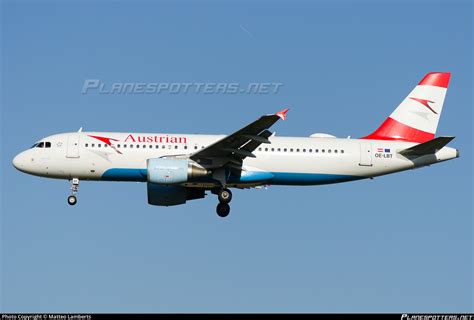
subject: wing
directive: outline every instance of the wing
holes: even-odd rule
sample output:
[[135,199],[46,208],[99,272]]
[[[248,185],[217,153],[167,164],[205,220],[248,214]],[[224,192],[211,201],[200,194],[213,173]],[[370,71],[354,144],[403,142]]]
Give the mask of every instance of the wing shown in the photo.
[[272,133],[267,129],[280,119],[285,120],[289,109],[285,109],[275,114],[263,116],[239,130],[210,145],[209,146],[190,155],[190,158],[204,165],[216,167],[228,165],[237,169],[241,168],[242,160],[248,157],[256,157],[252,152],[262,143],[271,143],[268,139]]

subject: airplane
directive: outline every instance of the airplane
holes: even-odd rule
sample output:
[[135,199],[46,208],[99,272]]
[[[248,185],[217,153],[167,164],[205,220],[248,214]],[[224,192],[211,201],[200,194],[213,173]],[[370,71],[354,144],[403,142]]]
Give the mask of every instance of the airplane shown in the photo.
[[221,218],[229,215],[232,196],[231,188],[259,188],[270,185],[307,186],[347,182],[375,177],[431,165],[459,157],[459,150],[445,146],[455,137],[449,136],[435,136],[451,74],[447,72],[432,72],[427,74],[390,115],[373,133],[358,139],[340,138],[327,134],[314,134],[308,137],[277,137],[268,129],[279,120],[286,120],[287,108],[275,114],[265,115],[229,135],[214,135],[118,132],[83,132],[81,127],[80,131],[52,135],[41,139],[30,148],[16,155],[12,161],[15,168],[23,172],[36,176],[69,180],[71,184],[71,195],[66,199],[71,206],[76,204],[80,180],[146,182],[148,203],[157,206],[171,206],[185,204],[188,200],[203,199],[208,191],[218,197],[217,213]]

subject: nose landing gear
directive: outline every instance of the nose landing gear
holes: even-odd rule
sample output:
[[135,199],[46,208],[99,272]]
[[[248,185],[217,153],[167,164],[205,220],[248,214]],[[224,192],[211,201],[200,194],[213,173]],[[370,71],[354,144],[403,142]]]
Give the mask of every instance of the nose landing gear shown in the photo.
[[77,199],[75,195],[70,195],[67,199],[69,205],[75,205],[77,203]]
[[67,199],[68,204],[71,205],[75,205],[77,202],[76,194],[77,194],[79,186],[79,179],[77,178],[73,178],[71,182],[71,187],[72,195],[70,195]]
[[229,204],[232,198],[232,194],[230,190],[225,188],[218,190],[217,192],[219,203],[217,206],[216,211],[219,217],[227,217],[230,212],[230,208]]

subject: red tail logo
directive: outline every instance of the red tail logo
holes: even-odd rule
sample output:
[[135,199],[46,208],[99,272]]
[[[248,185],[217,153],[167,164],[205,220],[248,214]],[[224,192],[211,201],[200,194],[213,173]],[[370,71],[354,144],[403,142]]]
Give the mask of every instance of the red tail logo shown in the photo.
[[433,110],[429,103],[434,103],[434,101],[432,101],[424,99],[410,97],[410,99],[411,99],[420,103],[424,106],[426,107],[435,114],[439,114],[434,110]]

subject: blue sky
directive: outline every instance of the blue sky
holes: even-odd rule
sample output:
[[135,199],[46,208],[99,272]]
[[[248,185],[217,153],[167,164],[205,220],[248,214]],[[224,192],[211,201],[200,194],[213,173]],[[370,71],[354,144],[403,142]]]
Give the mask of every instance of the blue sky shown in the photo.
[[[350,312],[373,311],[396,312],[450,312],[473,311],[472,96],[472,3],[468,1],[371,2],[241,1],[214,2],[80,1],[2,1],[1,178],[1,312]],[[82,182],[77,207],[67,206],[69,182],[32,177],[14,170],[10,159],[40,138],[51,134],[78,130],[198,133],[229,133],[262,115],[289,106],[288,120],[275,125],[277,135],[306,136],[318,132],[358,138],[374,130],[428,71],[451,71],[452,78],[437,134],[457,136],[451,145],[461,150],[461,158],[431,167],[365,181],[319,187],[270,187],[266,190],[235,191],[230,217],[222,220],[215,215],[215,196],[181,206],[167,208],[147,206],[145,183]],[[278,82],[283,84],[277,94],[130,94],[126,95],[80,94],[85,79],[100,79],[105,82]]]

